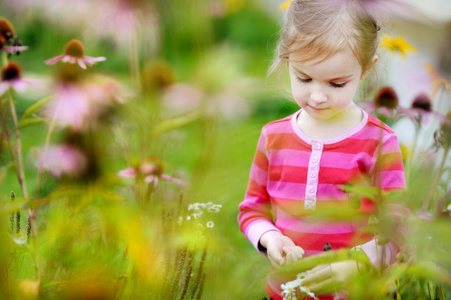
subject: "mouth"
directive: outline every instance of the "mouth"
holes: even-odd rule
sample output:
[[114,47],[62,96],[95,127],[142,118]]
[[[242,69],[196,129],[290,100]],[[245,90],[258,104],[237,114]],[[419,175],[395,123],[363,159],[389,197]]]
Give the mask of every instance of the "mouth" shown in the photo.
[[316,107],[312,106],[309,105],[310,109],[314,110],[315,111],[323,111],[327,109],[327,108],[320,107]]

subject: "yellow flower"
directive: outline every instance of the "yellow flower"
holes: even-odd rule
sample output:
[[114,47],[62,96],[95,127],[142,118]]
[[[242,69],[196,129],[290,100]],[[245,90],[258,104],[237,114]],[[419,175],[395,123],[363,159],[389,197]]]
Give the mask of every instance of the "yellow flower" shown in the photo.
[[403,160],[407,160],[410,156],[411,152],[410,146],[406,144],[401,144],[400,147],[401,152],[402,156],[402,158]]
[[289,5],[295,0],[288,0],[284,2],[279,6],[279,10],[284,11],[287,9],[288,9]]
[[433,81],[432,83],[433,93],[433,97],[443,88],[447,94],[450,90],[450,83],[444,78],[439,77],[437,73],[434,68],[430,65],[429,64],[425,64],[426,69],[430,74]]
[[386,34],[382,36],[381,47],[388,49],[390,52],[395,53],[399,53],[404,60],[406,57],[407,52],[416,53],[416,49],[410,44],[406,42],[402,36],[394,37],[392,37]]

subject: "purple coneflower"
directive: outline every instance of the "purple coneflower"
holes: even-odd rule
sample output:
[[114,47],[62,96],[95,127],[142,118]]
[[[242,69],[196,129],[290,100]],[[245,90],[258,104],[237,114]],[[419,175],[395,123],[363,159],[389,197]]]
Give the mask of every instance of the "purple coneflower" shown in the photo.
[[52,65],[61,60],[72,64],[78,63],[81,68],[86,69],[86,64],[90,66],[97,62],[104,61],[107,59],[104,57],[96,57],[84,56],[84,47],[82,43],[78,39],[73,39],[66,44],[65,50],[65,54],[50,59],[44,62],[48,65]]
[[123,170],[119,171],[117,175],[124,178],[135,178],[140,176],[144,176],[144,181],[147,183],[152,183],[157,186],[160,178],[167,181],[171,181],[177,184],[182,185],[187,185],[184,181],[174,178],[168,175],[163,173],[163,166],[159,163],[153,163],[143,163],[135,167],[127,168]]
[[21,72],[20,68],[17,64],[10,62],[7,66],[3,68],[1,73],[0,90],[0,95],[1,95],[10,88],[19,92],[23,92],[26,89],[27,85],[32,85],[38,87],[40,86],[36,82],[32,80],[28,80],[21,78]]
[[15,34],[14,29],[11,23],[6,19],[0,17],[0,52],[4,50],[11,54],[15,53],[15,54],[19,55],[21,51],[27,50],[29,48],[26,46],[22,46],[20,40],[16,38],[15,39]]
[[62,176],[75,177],[83,173],[86,169],[88,165],[88,160],[84,153],[76,148],[69,145],[50,146],[45,153],[42,153],[39,161],[41,161],[43,168],[47,170],[51,173],[56,177],[59,178]]
[[448,121],[446,117],[439,113],[432,111],[432,102],[429,96],[424,93],[419,93],[414,99],[411,105],[411,109],[406,109],[404,113],[411,119],[415,121],[419,126],[423,122],[428,122],[431,115],[435,117],[439,120],[441,124]]
[[398,105],[398,98],[397,94],[393,88],[387,86],[380,89],[374,98],[373,102],[360,103],[359,106],[371,113],[375,113],[382,116],[387,117],[387,118],[397,116],[398,111],[403,110]]
[[58,85],[56,89],[56,95],[53,101],[48,104],[44,109],[44,116],[49,119],[55,119],[62,126],[71,128],[76,131],[83,131],[96,126],[101,116],[108,112],[110,108],[119,102],[124,101],[118,96],[120,93],[118,84],[112,80],[101,79],[101,81],[97,80],[89,82],[82,81],[68,82],[63,82]]

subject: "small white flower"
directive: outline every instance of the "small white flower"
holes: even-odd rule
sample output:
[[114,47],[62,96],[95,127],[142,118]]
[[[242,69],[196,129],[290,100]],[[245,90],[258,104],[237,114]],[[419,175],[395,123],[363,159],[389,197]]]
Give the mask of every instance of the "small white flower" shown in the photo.
[[297,275],[297,279],[303,280],[304,279],[308,276],[306,272],[302,272],[304,273],[300,273]]
[[213,228],[215,224],[211,221],[208,221],[207,224],[208,229],[209,228]]
[[187,216],[186,219],[188,221],[192,220],[191,219],[191,216]]
[[192,214],[192,216],[196,219],[202,216],[203,214],[203,210],[202,212],[201,210],[197,212]]

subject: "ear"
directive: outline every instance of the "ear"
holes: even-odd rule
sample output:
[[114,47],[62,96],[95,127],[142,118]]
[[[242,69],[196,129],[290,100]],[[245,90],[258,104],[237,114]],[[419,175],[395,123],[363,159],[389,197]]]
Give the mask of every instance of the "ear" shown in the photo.
[[367,69],[363,72],[362,71],[361,80],[367,77],[370,72],[373,68],[378,60],[379,59],[377,55],[374,55],[374,56]]

